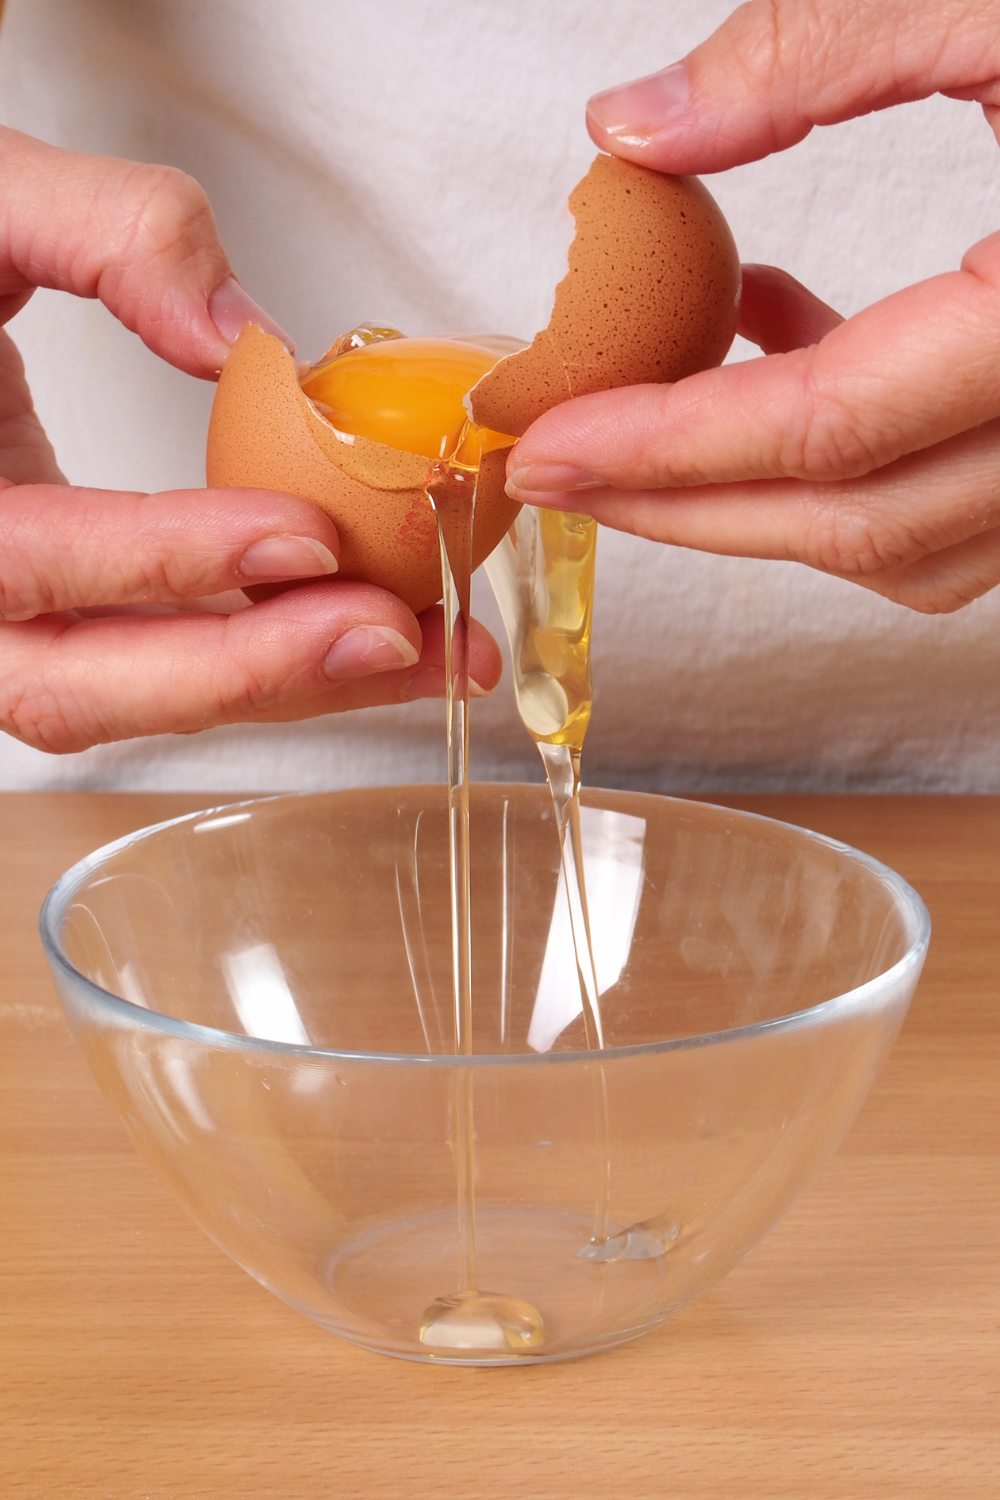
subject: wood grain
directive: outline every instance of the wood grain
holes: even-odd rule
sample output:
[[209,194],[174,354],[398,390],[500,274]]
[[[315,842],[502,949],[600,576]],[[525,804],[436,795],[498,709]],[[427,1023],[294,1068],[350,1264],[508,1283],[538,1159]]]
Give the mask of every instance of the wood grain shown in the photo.
[[74,1050],[43,965],[34,922],[47,885],[84,852],[135,827],[223,798],[61,793],[0,796],[0,917],[4,933],[0,1017],[0,1278],[3,1338],[0,1492],[11,1500],[234,1500],[425,1496],[570,1500],[586,1495],[766,1500],[993,1500],[1000,1486],[1000,797],[770,797],[725,799],[827,832],[870,851],[904,873],[926,898],[936,927],[928,967],[903,1035],[857,1126],[830,1165],[777,1231],[729,1277],[663,1329],[625,1348],[571,1364],[493,1371],[425,1368],[360,1352],[317,1330],[252,1282],[193,1227],[130,1149]]

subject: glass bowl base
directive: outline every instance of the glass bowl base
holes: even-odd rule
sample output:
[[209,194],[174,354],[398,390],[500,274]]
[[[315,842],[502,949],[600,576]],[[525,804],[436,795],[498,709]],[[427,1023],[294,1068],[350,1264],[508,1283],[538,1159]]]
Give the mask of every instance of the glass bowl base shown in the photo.
[[[581,1214],[541,1208],[476,1208],[476,1281],[481,1293],[503,1302],[511,1298],[538,1310],[544,1325],[543,1339],[521,1349],[507,1347],[436,1347],[420,1341],[420,1324],[429,1306],[458,1292],[457,1216],[453,1211],[417,1216],[382,1226],[342,1249],[328,1268],[327,1283],[332,1294],[350,1315],[352,1325],[331,1330],[372,1349],[436,1363],[481,1364],[520,1364],[587,1353],[641,1334],[662,1320],[662,1287],[666,1258],[602,1261],[582,1258],[580,1252],[591,1241],[593,1221]],[[366,1339],[364,1326],[375,1336]]]

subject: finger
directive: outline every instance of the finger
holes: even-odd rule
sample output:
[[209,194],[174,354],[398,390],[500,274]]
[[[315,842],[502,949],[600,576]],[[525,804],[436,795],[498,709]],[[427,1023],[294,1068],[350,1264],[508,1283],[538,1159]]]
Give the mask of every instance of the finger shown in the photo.
[[940,92],[1000,105],[1000,33],[997,0],[970,6],[966,0],[941,0],[932,7],[907,0],[878,0],[877,4],[831,0],[752,0],[738,8],[717,31],[683,60],[660,72],[598,94],[588,105],[588,129],[599,148],[665,172],[696,173],[724,170],[792,146],[813,128]]
[[[674,385],[648,385],[581,397],[557,407],[539,419],[514,448],[507,464],[513,498],[596,479],[627,489],[784,477],[824,480],[855,477],[1000,415],[1000,235],[994,235],[967,253],[961,270],[906,288],[831,330],[817,345],[696,374]],[[574,465],[583,477],[568,482],[560,476],[566,465]],[[544,472],[549,465],[558,471],[551,480]]]
[[304,717],[358,701],[357,680],[413,666],[418,661],[420,631],[410,611],[395,597],[365,584],[323,585],[298,589],[229,617],[186,614],[169,617],[81,619],[69,614],[43,616],[25,625],[0,625],[0,722],[9,733],[40,749],[62,752],[152,733],[193,731],[224,723],[266,718],[271,711]]
[[[443,688],[443,654],[433,642],[427,655],[420,657],[420,629],[406,605],[385,591],[360,583],[321,584],[291,591],[232,616],[203,615],[85,620],[71,614],[49,615],[21,625],[0,624],[0,727],[37,749],[58,753],[77,751],[92,745],[158,733],[190,733],[225,723],[297,720],[331,712],[403,701]],[[496,679],[500,657],[495,644],[480,627],[472,639],[472,670],[489,688]]]
[[1000,527],[918,560],[867,579],[854,580],[896,603],[925,614],[952,613],[1000,585]]
[[0,322],[12,317],[35,285],[99,299],[155,352],[185,372],[208,378],[217,374],[233,341],[246,321],[255,321],[284,339],[288,338],[239,287],[218,237],[208,199],[195,180],[175,169],[65,151],[8,129],[0,130]]
[[[409,677],[401,694],[403,700],[426,697],[442,698],[446,695],[444,618],[442,607],[437,605],[417,616],[424,637],[420,662]],[[495,640],[480,622],[473,619],[470,623],[469,640],[469,663],[470,697],[488,696],[500,679],[502,672],[502,655]]]
[[35,413],[20,354],[10,337],[0,329],[0,477],[0,486],[4,480],[15,484],[34,483],[63,484],[65,479],[58,467],[53,450]]
[[713,553],[795,561],[860,584],[923,612],[946,612],[960,607],[1000,583],[1000,421],[996,421],[858,480],[813,485],[796,480],[758,481],[669,491],[625,492],[603,489],[545,497],[561,508],[586,511],[605,525],[658,541]]
[[150,495],[38,485],[13,487],[0,492],[0,619],[25,620],[41,614],[84,607],[140,603],[172,603],[268,580],[329,576],[336,573],[339,542],[334,524],[319,508],[300,498],[251,489],[185,490]]
[[[417,617],[424,635],[419,663],[403,670],[389,670],[377,676],[364,676],[338,685],[329,696],[310,706],[307,715],[298,704],[276,709],[269,708],[255,718],[262,722],[287,722],[318,714],[415,701],[421,699],[444,699],[446,691],[443,613],[440,606],[434,606]],[[472,619],[470,633],[470,697],[488,697],[502,675],[502,656],[496,641],[478,621]]]
[[776,267],[748,264],[742,267],[742,293],[738,333],[761,348],[765,354],[781,353],[815,344],[845,320],[787,272]]

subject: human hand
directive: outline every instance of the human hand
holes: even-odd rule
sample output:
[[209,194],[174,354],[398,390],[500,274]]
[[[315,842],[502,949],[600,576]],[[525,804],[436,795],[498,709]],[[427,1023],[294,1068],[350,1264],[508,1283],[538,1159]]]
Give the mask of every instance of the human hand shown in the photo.
[[[672,386],[646,386],[583,397],[548,412],[520,440],[508,464],[510,492],[518,499],[588,512],[607,525],[666,542],[712,552],[794,560],[856,582],[917,610],[932,613],[956,609],[1000,583],[1000,232],[971,247],[958,270],[903,290],[845,321],[786,274],[770,267],[746,267],[740,332],[760,346],[766,357],[697,374]],[[876,6],[849,0],[750,0],[680,65],[592,99],[587,119],[599,147],[655,169],[680,173],[714,172],[756,159],[796,143],[813,128],[936,93],[980,102],[995,133],[1000,132],[1000,3],[996,0],[881,0]]]
[[[444,693],[443,625],[439,609],[416,617],[398,598],[374,586],[334,580],[339,544],[333,521],[304,499],[257,490],[189,490],[149,496],[69,487],[33,410],[21,360],[7,333],[0,334],[0,728],[37,748],[63,753],[114,740],[165,732],[191,732],[227,722],[287,720]],[[9,321],[39,285],[99,299],[156,353],[192,375],[213,379],[246,320],[285,336],[238,287],[217,237],[209,205],[198,185],[177,171],[63,151],[0,129],[0,324]],[[500,654],[486,631],[476,626],[471,638],[470,675],[487,692],[500,676]],[[241,590],[246,585],[320,578],[253,605]],[[86,379],[86,371],[63,370],[66,381]]]

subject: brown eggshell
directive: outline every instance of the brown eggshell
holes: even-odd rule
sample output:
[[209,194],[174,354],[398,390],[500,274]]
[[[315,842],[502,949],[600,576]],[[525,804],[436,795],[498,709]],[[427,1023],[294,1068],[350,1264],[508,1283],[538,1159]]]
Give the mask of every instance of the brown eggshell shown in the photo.
[[664,175],[608,155],[599,155],[568,201],[576,222],[567,275],[557,287],[551,321],[527,348],[502,359],[475,386],[470,397],[474,419],[481,425],[519,436],[544,412],[574,396],[630,385],[674,381],[722,362],[735,334],[739,309],[740,269],[736,245],[718,206],[698,179]]
[[[298,495],[319,505],[336,522],[341,544],[339,578],[372,582],[400,596],[416,614],[441,598],[442,586],[435,516],[424,488],[431,472],[428,460],[361,437],[341,438],[301,391],[294,362],[281,341],[248,323],[233,346],[220,377],[210,419],[206,468],[209,487],[261,487]],[[477,494],[474,553],[476,567],[493,550],[515,519],[519,506],[504,496],[505,449],[484,457]]]

